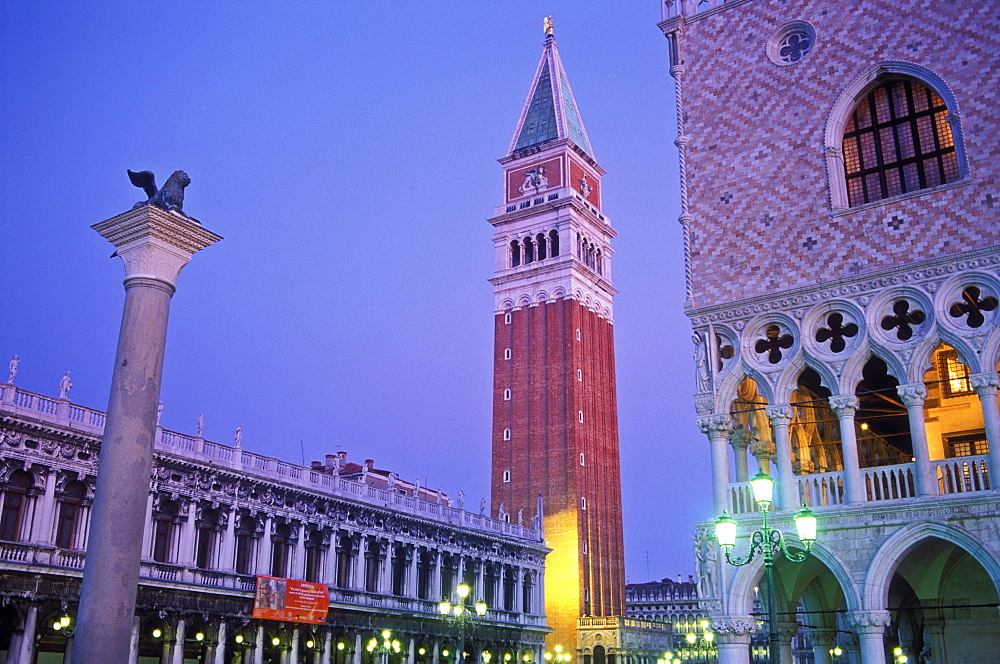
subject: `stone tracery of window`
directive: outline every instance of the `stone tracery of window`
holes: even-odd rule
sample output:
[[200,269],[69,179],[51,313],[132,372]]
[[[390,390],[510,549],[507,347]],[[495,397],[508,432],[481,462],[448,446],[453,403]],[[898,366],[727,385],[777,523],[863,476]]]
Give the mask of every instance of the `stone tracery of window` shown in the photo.
[[989,312],[998,308],[998,299],[993,296],[984,296],[979,287],[972,285],[963,289],[961,294],[962,300],[954,303],[949,308],[950,317],[957,318],[965,317],[965,324],[971,328],[980,328],[986,320],[983,312]]
[[918,326],[926,320],[926,315],[923,311],[914,308],[911,312],[911,303],[903,298],[893,304],[892,310],[894,315],[883,317],[880,323],[882,329],[888,332],[896,329],[896,339],[903,341],[909,340],[914,335],[914,326]]
[[770,325],[766,329],[764,338],[756,341],[754,348],[755,352],[762,355],[766,353],[769,364],[776,364],[780,362],[782,358],[782,350],[786,350],[792,347],[794,343],[794,338],[789,334],[782,335],[779,326],[775,325]]
[[948,116],[949,110],[942,98],[933,90],[912,80],[891,80],[871,89],[855,107],[845,126],[842,143],[848,202],[851,207],[933,187],[958,180],[960,175],[956,146]]
[[844,317],[841,313],[835,312],[828,316],[826,321],[827,327],[820,327],[815,334],[816,342],[823,343],[830,340],[830,350],[834,353],[840,353],[845,349],[847,343],[845,338],[851,338],[857,335],[859,330],[858,326],[854,322],[844,324]]

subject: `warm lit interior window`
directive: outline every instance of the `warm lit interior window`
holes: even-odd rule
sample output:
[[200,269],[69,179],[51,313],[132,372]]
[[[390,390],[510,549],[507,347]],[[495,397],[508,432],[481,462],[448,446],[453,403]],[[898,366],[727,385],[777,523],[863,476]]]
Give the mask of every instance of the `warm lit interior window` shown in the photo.
[[973,394],[968,368],[959,361],[956,350],[944,350],[939,355],[939,367],[942,383],[943,397],[950,397],[964,396]]

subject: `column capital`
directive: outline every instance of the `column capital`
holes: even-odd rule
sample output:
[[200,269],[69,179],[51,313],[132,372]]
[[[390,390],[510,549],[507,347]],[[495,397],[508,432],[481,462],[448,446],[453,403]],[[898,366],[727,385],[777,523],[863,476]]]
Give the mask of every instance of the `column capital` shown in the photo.
[[991,396],[996,396],[1000,387],[1000,379],[995,372],[986,372],[988,373],[973,374],[969,376],[971,385],[981,399]]
[[793,412],[790,405],[774,405],[766,407],[765,412],[770,421],[772,426],[788,426],[792,420]]
[[813,646],[823,648],[829,648],[833,643],[837,635],[837,629],[821,627],[819,628],[807,628],[806,632]]
[[751,616],[732,615],[716,618],[711,621],[711,626],[720,644],[749,644],[751,638],[758,630],[757,621]]
[[144,205],[96,224],[91,227],[118,249],[114,254],[123,259],[127,282],[133,279],[149,279],[174,286],[181,270],[190,260],[194,253],[222,239],[222,237],[203,228],[196,220],[181,213],[161,209],[151,205]]
[[891,615],[889,611],[881,610],[876,610],[872,611],[854,611],[846,613],[848,621],[858,634],[881,634],[884,630],[891,622]]
[[860,405],[859,399],[853,394],[847,395],[836,395],[829,398],[830,408],[835,412],[838,417],[853,417]]
[[922,383],[905,384],[897,386],[897,393],[906,407],[923,406],[927,395],[927,387]]
[[713,414],[697,418],[697,423],[702,432],[705,433],[711,437],[713,433],[720,434],[727,434],[734,428],[734,422],[732,417],[727,413],[723,414]]

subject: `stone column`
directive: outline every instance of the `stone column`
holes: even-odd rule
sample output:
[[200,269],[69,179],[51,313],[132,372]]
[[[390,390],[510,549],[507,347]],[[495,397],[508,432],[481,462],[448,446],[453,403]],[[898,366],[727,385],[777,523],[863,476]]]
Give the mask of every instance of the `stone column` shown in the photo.
[[779,661],[783,664],[794,664],[793,653],[793,641],[798,632],[798,624],[793,619],[792,621],[784,620],[778,624],[779,646]]
[[867,502],[867,494],[860,469],[854,417],[860,404],[858,398],[854,395],[836,395],[829,398],[831,408],[838,417],[841,436],[842,455],[844,465],[845,503],[854,503]]
[[305,543],[306,535],[304,523],[299,523],[296,527],[296,531],[297,537],[295,542],[293,558],[290,562],[289,569],[289,578],[305,579]]
[[927,394],[927,390],[923,383],[898,385],[897,392],[907,409],[915,464],[915,479],[917,496],[930,496],[939,494],[937,483],[932,471],[927,438],[924,411],[924,405]]
[[300,639],[300,631],[299,627],[293,627],[290,648],[289,661],[298,664],[298,655]]
[[55,496],[56,474],[55,469],[51,469],[46,473],[44,493],[42,497],[35,528],[37,532],[29,540],[44,545],[50,545],[54,543],[53,515],[55,507]]
[[270,566],[271,549],[272,547],[271,541],[272,519],[270,514],[264,516],[263,533],[259,540],[255,570],[255,574],[270,575],[271,571]]
[[417,597],[417,586],[419,558],[419,549],[415,546],[410,546],[410,557],[405,594],[410,597]]
[[148,556],[151,557],[151,543],[152,533],[154,526],[152,516],[156,491],[152,489],[146,492],[145,519],[143,529],[140,559]]
[[138,655],[138,646],[141,628],[141,618],[138,616],[134,616],[133,621],[132,636],[131,634],[130,645],[129,664],[136,664]]
[[809,628],[808,635],[813,651],[813,660],[814,664],[831,664],[831,657],[830,650],[836,636],[836,630],[823,628]]
[[186,516],[180,517],[183,519],[180,525],[180,535],[178,539],[178,547],[177,556],[175,562],[188,568],[194,568],[197,506],[197,504],[193,499],[188,504]]
[[798,488],[792,465],[792,453],[790,439],[789,426],[793,415],[791,406],[786,405],[775,405],[766,407],[766,413],[771,425],[776,447],[776,462],[779,508],[783,510],[795,510],[799,508],[800,501]]
[[362,534],[359,539],[356,556],[351,568],[351,588],[364,590],[366,588],[365,579],[367,565],[368,545],[368,538]]
[[711,455],[711,464],[713,483],[713,494],[715,515],[720,515],[729,509],[727,495],[729,479],[728,446],[729,433],[733,427],[732,417],[727,414],[715,414],[698,418],[697,422],[702,432],[708,435],[710,443]]
[[980,399],[990,456],[989,463],[989,469],[991,481],[991,489],[995,490],[1000,488],[1000,411],[997,398],[1000,382],[996,373],[983,373],[970,376],[971,385]]
[[171,664],[183,664],[184,658],[184,648],[186,637],[186,621],[184,617],[179,617],[174,632],[174,642],[171,660]]
[[847,616],[849,622],[858,636],[862,664],[883,664],[886,660],[886,656],[883,636],[884,630],[891,622],[891,616],[888,611],[880,610],[873,611],[861,611],[849,612]]
[[254,657],[253,664],[263,664],[264,660],[263,650],[264,652],[264,637],[265,637],[263,625],[259,624],[257,627],[254,648]]
[[930,661],[936,664],[943,664],[948,661],[947,656],[946,641],[944,637],[944,621],[940,619],[924,619],[923,625],[923,629],[925,640],[925,649],[929,647],[930,651]]
[[235,534],[236,522],[238,518],[238,513],[235,507],[231,507],[229,511],[225,530],[220,545],[220,549],[218,565],[218,570],[229,573],[235,573],[234,567],[235,547]]
[[746,431],[741,428],[737,428],[732,431],[729,438],[730,444],[734,450],[736,482],[745,482],[749,481],[749,477],[747,451],[750,442]]
[[38,609],[35,605],[29,606],[24,622],[23,629],[19,645],[18,663],[30,664],[34,662],[35,650],[34,652],[35,638],[35,634],[37,626]]
[[750,660],[749,646],[751,638],[757,629],[756,621],[751,616],[725,616],[712,622],[712,626],[716,635],[715,641],[718,654],[718,664],[749,664]]
[[319,658],[319,664],[331,664],[331,657],[333,650],[333,645],[332,632],[328,630],[323,637],[323,642],[322,651]]
[[178,274],[194,253],[221,239],[191,218],[145,204],[92,227],[115,246],[125,265],[125,300],[105,425],[79,608],[79,623],[72,663],[127,662],[131,636],[152,457],[170,301]]
[[212,660],[213,664],[226,664],[225,659],[226,641],[228,637],[227,630],[227,623],[222,619],[216,628],[215,641],[212,652]]

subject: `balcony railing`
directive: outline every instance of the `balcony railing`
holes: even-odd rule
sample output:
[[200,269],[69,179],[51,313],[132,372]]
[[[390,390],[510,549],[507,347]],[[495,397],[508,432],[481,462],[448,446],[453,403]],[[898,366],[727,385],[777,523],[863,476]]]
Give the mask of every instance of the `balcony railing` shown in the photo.
[[[536,542],[542,539],[542,532],[527,525],[509,523],[439,503],[404,495],[308,467],[287,463],[273,457],[269,457],[157,427],[155,447],[160,452],[184,456],[189,459],[206,461],[238,471],[313,490],[320,490],[370,503],[416,513],[423,517]],[[103,412],[25,391],[14,385],[6,384],[0,386],[0,410],[48,423],[55,427],[67,427],[88,432],[98,439],[102,436],[106,418]]]
[[[931,461],[932,471],[937,480],[939,496],[990,491],[991,485],[988,471],[990,458],[989,454],[983,455],[951,458]],[[861,468],[861,477],[865,487],[867,502],[876,503],[907,500],[917,497],[915,481],[915,463]],[[811,507],[842,505],[845,501],[844,471],[795,476],[800,501]],[[733,514],[749,514],[758,512],[749,481],[728,484],[729,511]]]

